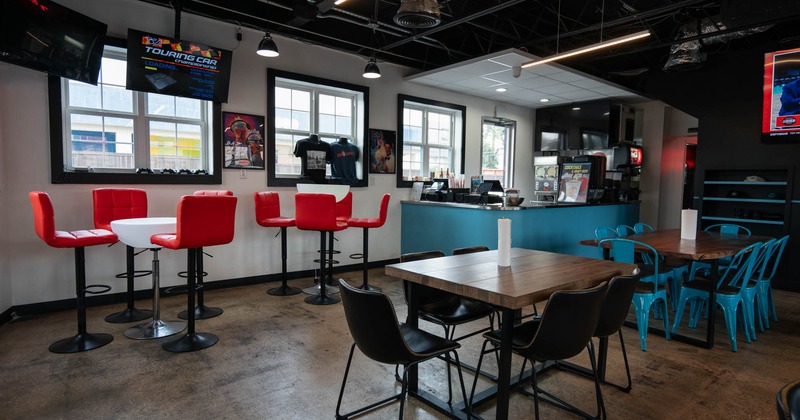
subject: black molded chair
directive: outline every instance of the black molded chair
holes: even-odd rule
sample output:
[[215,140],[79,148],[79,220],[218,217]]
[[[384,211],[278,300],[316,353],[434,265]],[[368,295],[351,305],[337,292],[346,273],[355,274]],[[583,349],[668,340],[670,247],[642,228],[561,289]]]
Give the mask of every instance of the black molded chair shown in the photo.
[[[594,337],[603,338],[608,338],[614,334],[618,334],[627,376],[627,385],[623,386],[603,380],[601,382],[615,387],[625,392],[630,392],[632,385],[632,381],[621,327],[624,323],[629,312],[632,301],[639,279],[638,275],[634,276],[616,276],[609,281],[608,288],[603,303],[603,305],[598,323],[594,333]],[[567,365],[558,365],[563,369],[569,370],[576,373],[585,374],[584,370],[573,370]]]
[[789,383],[780,389],[777,395],[777,402],[778,418],[781,420],[800,420],[800,380]]
[[[524,373],[525,367],[528,360],[532,361],[531,378],[532,393],[525,390],[520,386],[519,391],[534,398],[535,418],[539,418],[539,406],[540,394],[547,396],[543,400],[569,412],[587,418],[605,417],[605,410],[595,361],[594,348],[591,339],[597,328],[607,288],[607,281],[590,289],[570,291],[557,291],[552,294],[539,319],[529,321],[514,327],[513,332],[512,351],[525,358],[520,375]],[[598,412],[597,416],[592,416],[548,392],[538,387],[535,361],[557,361],[571,358],[581,353],[585,347],[588,351],[594,376],[597,407]],[[494,330],[486,334],[477,369],[480,370],[484,355],[499,350],[501,331]],[[470,407],[474,395],[477,382],[476,375],[470,397]],[[486,347],[490,342],[495,347],[487,351]]]
[[[379,292],[354,288],[339,278],[341,298],[348,327],[353,339],[337,403],[336,419],[347,419],[374,410],[395,400],[400,400],[400,409],[399,418],[402,419],[405,399],[407,391],[407,373],[409,367],[442,355],[452,354],[457,365],[462,394],[466,402],[466,394],[458,356],[456,349],[460,348],[460,343],[443,338],[398,322],[393,304],[387,296]],[[380,363],[403,365],[402,388],[400,393],[345,414],[340,414],[343,396],[354,352],[356,347],[369,358]],[[466,412],[469,418],[469,406]]]
[[453,249],[452,254],[453,255],[460,255],[478,252],[488,251],[489,249],[488,247],[484,246],[472,246],[470,247],[466,247]]

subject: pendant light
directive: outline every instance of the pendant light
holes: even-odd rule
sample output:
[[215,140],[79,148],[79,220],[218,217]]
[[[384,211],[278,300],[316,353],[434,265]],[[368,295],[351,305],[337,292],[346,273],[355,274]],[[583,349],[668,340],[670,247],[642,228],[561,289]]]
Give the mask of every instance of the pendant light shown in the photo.
[[276,44],[267,31],[258,45],[257,54],[266,57],[278,57],[279,55],[278,49]]
[[363,74],[361,75],[365,78],[372,79],[380,78],[381,76],[380,71],[376,63],[375,57],[374,56],[369,59],[368,65],[367,63]]

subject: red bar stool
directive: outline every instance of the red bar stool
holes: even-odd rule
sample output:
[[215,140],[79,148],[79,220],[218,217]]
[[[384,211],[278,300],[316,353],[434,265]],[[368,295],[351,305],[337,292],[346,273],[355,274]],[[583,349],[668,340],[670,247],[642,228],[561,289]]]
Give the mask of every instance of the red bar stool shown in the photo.
[[[335,238],[332,232],[328,238],[328,252],[329,256],[327,259],[328,269],[326,274],[320,270],[320,279],[325,279],[327,293],[339,293],[339,288],[338,284],[333,278],[333,265],[340,263],[332,257],[342,252],[335,250],[334,244]],[[352,192],[348,191],[342,199],[336,202],[336,221],[346,223],[352,217]],[[302,290],[305,293],[315,295],[320,293],[320,283]],[[315,258],[314,262],[321,262]]]
[[[216,307],[208,307],[204,305],[204,296],[203,279],[208,274],[204,271],[203,264],[203,260],[204,254],[211,256],[210,254],[205,254],[201,247],[197,254],[197,287],[196,291],[197,295],[197,305],[195,309],[195,319],[207,319],[222,315],[223,309]],[[193,192],[194,196],[233,196],[232,191],[226,190],[201,190]],[[188,311],[182,311],[177,316],[182,319],[189,319]],[[177,276],[182,277],[188,276],[188,272],[179,272]]]
[[[147,217],[148,209],[146,191],[140,189],[124,188],[98,188],[93,190],[93,207],[94,225],[96,229],[112,230],[110,224],[114,220]],[[134,279],[152,274],[150,270],[135,270],[134,258],[136,254],[134,247],[126,245],[126,272],[118,274],[114,277],[127,279],[127,288],[126,295],[127,307],[122,311],[111,314],[105,317],[105,321],[112,323],[128,323],[146,319],[152,317],[152,311],[135,308],[134,300],[135,296]]]
[[347,220],[348,227],[358,227],[363,228],[363,250],[361,255],[357,254],[351,255],[351,258],[363,258],[363,280],[362,284],[359,288],[364,290],[381,291],[381,288],[368,285],[368,243],[369,245],[368,235],[369,229],[382,227],[385,223],[387,218],[388,206],[390,199],[390,194],[384,194],[381,201],[379,213],[379,217],[375,218],[351,218]]
[[337,209],[335,196],[331,194],[305,193],[296,193],[295,198],[296,210],[295,219],[297,228],[303,230],[315,230],[320,232],[320,270],[319,293],[306,298],[305,302],[318,305],[336,304],[340,299],[328,295],[326,291],[326,283],[324,276],[326,256],[331,259],[333,255],[326,252],[326,235],[333,235],[333,232],[347,229],[347,223],[337,219]]
[[295,219],[287,217],[280,216],[280,199],[278,193],[274,192],[265,191],[254,193],[256,222],[261,226],[266,227],[280,227],[281,243],[282,273],[282,282],[281,286],[269,289],[267,293],[274,296],[286,296],[298,294],[302,291],[299,288],[288,286],[287,281],[287,236],[286,238],[287,227],[295,227]]
[[[99,285],[86,286],[85,271],[85,257],[84,248],[88,246],[117,243],[118,239],[116,234],[104,229],[97,229],[70,231],[59,231],[55,229],[55,219],[53,206],[48,194],[40,191],[33,191],[29,193],[34,216],[34,225],[37,235],[49,246],[59,248],[75,248],[75,278],[77,301],[78,333],[74,336],[60,340],[50,345],[49,350],[55,353],[75,353],[95,349],[111,342],[114,338],[109,334],[99,333],[95,334],[86,332],[86,315],[85,294],[91,294],[104,293],[111,289],[109,286]],[[88,291],[92,288],[102,289],[97,291]]]
[[235,227],[235,213],[237,198],[232,196],[191,195],[182,197],[178,204],[176,234],[156,234],[151,237],[151,243],[173,250],[188,249],[187,269],[188,299],[187,297],[188,330],[187,334],[176,340],[164,343],[162,347],[170,352],[188,352],[204,349],[217,343],[219,339],[215,334],[195,332],[195,290],[197,286],[197,277],[200,270],[198,259],[203,247],[226,244],[233,240]]

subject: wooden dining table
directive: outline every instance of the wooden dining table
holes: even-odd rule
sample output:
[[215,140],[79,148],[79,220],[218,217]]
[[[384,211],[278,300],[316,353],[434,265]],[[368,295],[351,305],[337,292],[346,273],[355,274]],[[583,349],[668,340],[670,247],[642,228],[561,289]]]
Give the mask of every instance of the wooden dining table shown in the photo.
[[[475,397],[475,406],[491,398],[496,398],[496,419],[508,419],[510,389],[512,385],[511,366],[512,331],[515,321],[515,313],[528,305],[547,300],[553,292],[561,290],[575,290],[593,287],[618,275],[632,275],[637,269],[637,265],[520,248],[511,248],[511,266],[499,267],[497,250],[386,265],[385,274],[413,283],[447,291],[494,305],[501,309],[502,314],[500,354],[496,387]],[[464,403],[450,406],[433,395],[419,388],[416,368],[409,369],[408,393],[454,418],[466,418]],[[409,289],[407,325],[418,327],[418,305],[415,287]]]
[[[773,238],[765,236],[751,236],[702,231],[698,232],[695,240],[682,239],[680,229],[667,229],[641,233],[621,237],[644,243],[652,247],[662,256],[682,259],[689,261],[705,261],[711,265],[710,275],[712,280],[712,284],[716,285],[718,279],[719,259],[732,256],[742,249],[754,243],[766,241]],[[715,326],[715,310],[709,310],[705,341],[679,334],[670,334],[673,339],[702,347],[712,348],[714,344]],[[588,239],[579,241],[582,245],[598,246],[602,239]],[[611,246],[610,242],[603,243],[604,251],[604,258],[608,258],[608,250]],[[716,288],[711,288],[709,302],[715,302]],[[651,326],[648,330],[655,333],[663,334],[663,332]]]

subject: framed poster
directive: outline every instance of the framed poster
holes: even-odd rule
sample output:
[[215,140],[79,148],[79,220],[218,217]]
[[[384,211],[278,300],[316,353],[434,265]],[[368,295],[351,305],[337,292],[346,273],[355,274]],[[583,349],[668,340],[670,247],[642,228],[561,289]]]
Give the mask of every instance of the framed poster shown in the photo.
[[369,129],[369,173],[374,173],[395,174],[396,169],[396,156],[395,152],[396,140],[396,132],[378,129]]
[[562,173],[560,181],[558,201],[572,203],[587,203],[589,179],[591,172],[591,162],[582,162],[580,163],[562,163]]
[[223,137],[224,147],[223,168],[265,170],[264,151],[264,142],[263,138],[265,117],[242,113],[222,112],[224,130]]

